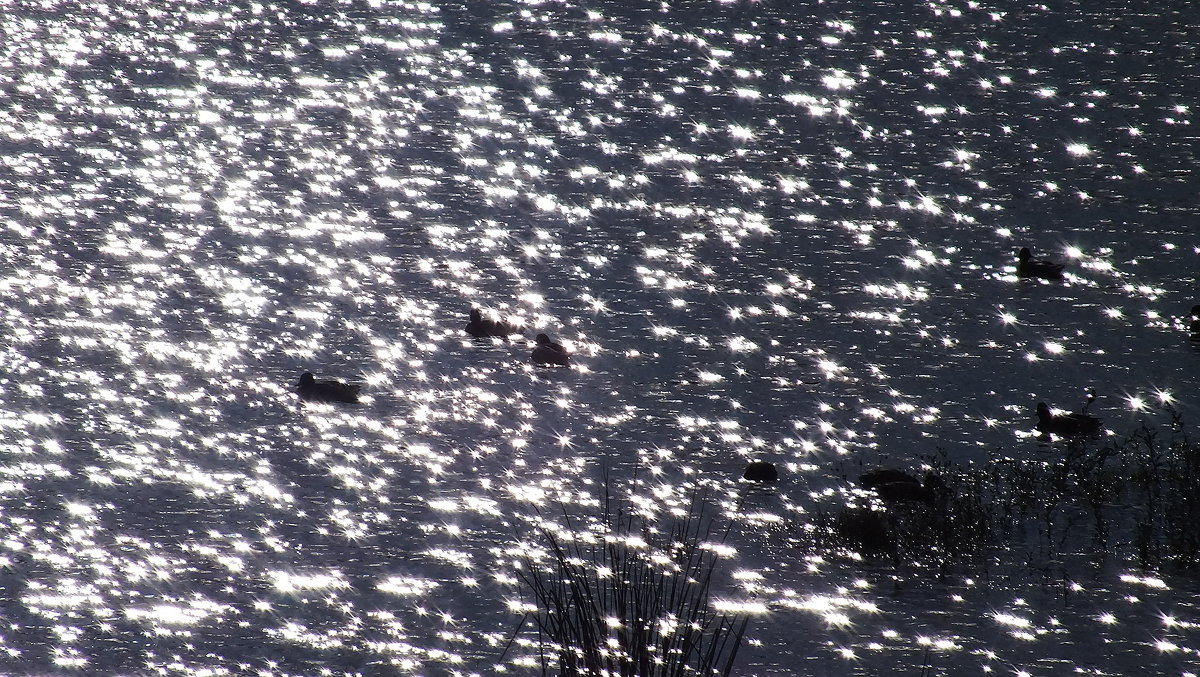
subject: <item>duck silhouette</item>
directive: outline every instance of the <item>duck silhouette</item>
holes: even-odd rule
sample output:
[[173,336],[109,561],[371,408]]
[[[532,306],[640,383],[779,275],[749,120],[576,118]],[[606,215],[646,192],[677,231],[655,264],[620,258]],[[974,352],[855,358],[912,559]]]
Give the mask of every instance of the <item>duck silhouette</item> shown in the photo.
[[750,481],[765,483],[776,482],[779,478],[779,474],[778,470],[774,464],[766,461],[756,461],[748,464],[743,473],[743,478]]
[[1192,340],[1200,340],[1200,305],[1194,305],[1191,310],[1189,328]]
[[317,380],[311,372],[306,372],[301,375],[296,390],[297,394],[303,399],[308,401],[358,403],[360,386],[347,384],[336,380]]
[[470,312],[470,320],[464,329],[469,334],[477,338],[495,337],[506,338],[511,334],[518,333],[518,328],[507,322],[483,317],[482,312],[477,308],[472,308]]
[[869,471],[860,476],[859,482],[862,487],[873,491],[887,503],[919,503],[935,507],[944,495],[946,487],[944,481],[935,473],[930,471],[925,474],[923,481],[903,471],[884,468]]
[[536,344],[531,355],[531,361],[537,364],[544,365],[569,366],[569,356],[564,346],[551,340],[547,334],[540,333],[535,337]]
[[1016,272],[1019,277],[1031,277],[1052,280],[1062,280],[1064,265],[1053,261],[1034,259],[1029,247],[1024,247],[1019,250]]
[[1037,406],[1037,413],[1038,421],[1035,428],[1041,433],[1063,437],[1093,437],[1098,436],[1101,430],[1101,419],[1086,413],[1087,408],[1094,399],[1094,394],[1089,394],[1089,400],[1081,413],[1054,414],[1045,402],[1039,402]]
[[908,483],[920,486],[921,482],[918,478],[906,472],[900,470],[888,468],[881,468],[868,471],[859,476],[859,483],[863,488],[872,489],[884,484],[899,483]]

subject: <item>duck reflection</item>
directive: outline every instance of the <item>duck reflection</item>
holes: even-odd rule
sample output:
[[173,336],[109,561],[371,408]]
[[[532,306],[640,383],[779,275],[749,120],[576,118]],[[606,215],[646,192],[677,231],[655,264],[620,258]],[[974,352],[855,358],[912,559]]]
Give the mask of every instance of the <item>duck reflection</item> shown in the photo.
[[531,361],[537,364],[547,366],[569,366],[569,358],[568,353],[563,345],[552,341],[547,334],[539,333],[536,337],[536,344],[531,355]]
[[309,401],[355,403],[359,401],[360,386],[349,384],[334,380],[317,380],[311,372],[306,372],[301,375],[295,392],[303,399]]
[[1019,277],[1028,277],[1052,280],[1059,280],[1063,279],[1064,264],[1057,263],[1052,261],[1033,258],[1031,251],[1028,247],[1024,247],[1019,250],[1016,272]]

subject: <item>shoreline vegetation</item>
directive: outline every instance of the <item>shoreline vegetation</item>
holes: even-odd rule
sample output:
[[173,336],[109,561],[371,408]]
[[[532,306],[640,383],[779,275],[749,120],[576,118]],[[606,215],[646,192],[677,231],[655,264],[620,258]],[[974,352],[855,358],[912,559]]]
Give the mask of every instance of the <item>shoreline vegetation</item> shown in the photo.
[[897,569],[912,568],[935,572],[942,578],[957,567],[970,567],[973,575],[988,575],[994,563],[1007,561],[1058,580],[1073,580],[1081,567],[1096,570],[1115,564],[1149,571],[1195,575],[1200,572],[1200,446],[1188,436],[1178,411],[1167,407],[1167,423],[1141,422],[1128,434],[1100,439],[1065,439],[1049,445],[1046,460],[999,458],[983,463],[957,464],[943,452],[924,459],[921,471],[937,474],[947,492],[939,505],[886,503],[868,491],[849,490],[838,495],[846,499],[843,504],[822,506],[793,535],[794,546],[814,554],[840,553],[853,559],[883,559]]
[[537,516],[535,542],[526,542],[517,577],[536,603],[512,603],[509,607],[525,613],[521,625],[532,619],[538,640],[535,646],[542,673],[569,676],[636,675],[642,677],[681,677],[685,675],[730,675],[749,622],[751,609],[735,601],[725,601],[716,594],[725,587],[713,577],[735,551],[724,544],[729,525],[703,495],[694,491],[657,515],[634,502],[613,497],[606,482],[600,515],[571,516],[564,506],[557,520]]
[[[1177,411],[1167,407],[1167,423],[1140,422],[1129,434],[1098,439],[1066,439],[1047,444],[1045,460],[999,458],[983,463],[955,464],[944,451],[925,458],[919,471],[936,476],[945,493],[935,501],[888,501],[872,490],[855,488],[824,494],[834,500],[780,525],[785,547],[796,559],[840,557],[870,567],[887,566],[897,586],[910,577],[947,582],[954,573],[995,580],[1026,575],[1067,592],[1079,579],[1117,569],[1196,576],[1200,572],[1200,444],[1189,437]],[[603,499],[581,504],[559,503],[557,516],[529,515],[533,536],[520,541],[516,573],[523,599],[509,602],[510,610],[523,615],[505,651],[506,655],[519,635],[525,655],[517,662],[567,677],[730,675],[751,617],[767,610],[763,603],[732,600],[748,593],[732,579],[714,577],[737,553],[725,540],[738,525],[741,505],[711,503],[701,489],[641,500],[633,493],[618,499],[605,481]]]

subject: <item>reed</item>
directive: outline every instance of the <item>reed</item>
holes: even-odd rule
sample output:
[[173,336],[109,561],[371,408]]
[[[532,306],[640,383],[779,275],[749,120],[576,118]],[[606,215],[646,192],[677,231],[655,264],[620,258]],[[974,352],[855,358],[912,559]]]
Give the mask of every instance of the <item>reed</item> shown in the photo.
[[1070,441],[1052,446],[1049,460],[998,459],[981,464],[955,464],[943,454],[925,459],[925,467],[939,474],[949,491],[943,506],[889,506],[857,496],[847,505],[817,509],[800,543],[822,552],[852,552],[857,557],[887,556],[894,566],[911,565],[944,571],[955,564],[979,564],[1012,559],[1019,552],[1031,571],[1065,571],[1068,553],[1088,553],[1092,558],[1149,569],[1170,568],[1181,572],[1200,571],[1200,444],[1189,438],[1179,414],[1168,407],[1166,422],[1142,421],[1129,433],[1103,441]]
[[630,509],[630,504],[605,498],[600,516],[572,518],[564,506],[558,522],[539,518],[535,524],[541,547],[529,552],[517,573],[520,580],[536,602],[536,612],[532,612],[538,632],[543,675],[556,671],[566,677],[729,675],[749,621],[748,614],[718,609],[714,597],[714,576],[722,557],[725,532],[718,530],[713,511],[702,497],[692,493],[684,510],[658,517]]

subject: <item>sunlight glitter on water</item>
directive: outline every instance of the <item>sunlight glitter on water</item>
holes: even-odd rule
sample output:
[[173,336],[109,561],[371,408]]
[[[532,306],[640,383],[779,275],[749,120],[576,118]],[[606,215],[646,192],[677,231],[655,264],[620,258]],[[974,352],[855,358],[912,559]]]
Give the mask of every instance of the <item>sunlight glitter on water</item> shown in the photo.
[[[739,547],[742,567],[797,559],[773,539],[840,496],[861,465],[909,465],[940,450],[962,460],[1053,453],[1032,441],[1033,405],[1041,398],[1073,411],[1088,384],[1112,430],[1171,406],[1190,413],[1186,313],[1196,252],[1186,202],[1188,96],[1136,50],[1165,43],[1135,12],[1088,10],[1087,20],[1130,28],[1086,35],[1039,9],[1015,17],[979,7],[820,6],[805,11],[727,3],[639,12],[618,3],[500,3],[477,17],[463,5],[403,2],[331,7],[245,3],[173,13],[135,3],[9,8],[0,73],[0,240],[4,346],[0,349],[4,571],[11,595],[3,647],[35,671],[54,665],[111,673],[150,670],[168,674],[359,669],[333,654],[385,656],[404,672],[495,660],[513,621],[469,581],[507,575],[486,548],[509,539],[525,510],[594,501],[597,475],[632,476],[647,458],[663,483],[735,483],[745,461],[769,456],[788,472],[777,492],[747,493],[736,523],[763,552]],[[298,403],[291,391],[303,370],[364,385],[359,405]],[[1025,244],[1068,265],[1064,283],[1017,279],[1014,250]],[[474,305],[516,322],[524,338],[472,341],[460,331]],[[570,370],[530,365],[531,337],[544,331],[569,348]],[[764,574],[763,588],[800,589],[791,571]],[[837,607],[826,620],[840,631],[860,615]],[[871,664],[870,652],[847,640],[840,656]],[[469,631],[450,631],[443,615],[473,618]],[[1174,588],[1120,579],[1170,598]]]

